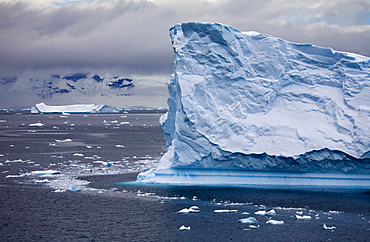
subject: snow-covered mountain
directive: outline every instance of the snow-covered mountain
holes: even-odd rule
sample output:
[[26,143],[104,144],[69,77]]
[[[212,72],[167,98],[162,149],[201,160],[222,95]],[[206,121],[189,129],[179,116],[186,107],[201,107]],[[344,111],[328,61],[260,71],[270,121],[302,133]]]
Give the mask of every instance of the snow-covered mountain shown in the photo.
[[[120,107],[124,107],[139,106],[156,108],[165,105],[165,100],[167,96],[166,83],[148,79],[137,79],[126,77],[122,75],[87,73],[46,74],[44,73],[40,74],[32,72],[27,72],[18,77],[4,78],[0,78],[0,84],[1,104],[3,108],[26,107],[39,102],[44,102],[55,105],[63,105],[79,103],[102,103]],[[149,93],[154,96],[152,97],[147,97]],[[152,98],[157,98],[153,103]]]
[[[187,23],[174,26],[170,32],[175,53],[174,74],[169,85],[169,113],[162,119],[168,150],[161,160],[156,173],[167,177],[178,177],[178,181],[194,179],[196,171],[189,171],[177,173],[168,170],[181,168],[214,169],[237,169],[264,171],[281,171],[335,173],[370,173],[370,58],[350,53],[341,52],[308,44],[293,43],[265,34],[253,32],[242,32],[231,27],[220,24],[196,23]],[[139,179],[148,179],[153,173],[142,174]]]

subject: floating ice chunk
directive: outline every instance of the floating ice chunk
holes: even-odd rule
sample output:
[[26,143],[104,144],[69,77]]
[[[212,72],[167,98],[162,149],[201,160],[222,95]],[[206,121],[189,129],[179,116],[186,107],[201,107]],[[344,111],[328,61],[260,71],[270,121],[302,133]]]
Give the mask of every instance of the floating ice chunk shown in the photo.
[[7,120],[0,120],[0,124],[1,123],[7,122]]
[[119,148],[123,148],[125,146],[118,144],[114,147]]
[[86,148],[91,149],[92,147],[93,146],[88,146],[90,145],[86,146]]
[[72,155],[74,156],[78,156],[83,157],[84,155],[80,153],[76,153]]
[[323,227],[325,230],[335,230],[336,228],[336,226],[327,226],[324,222]]
[[14,160],[6,160],[5,163],[24,163],[28,161],[24,161],[21,159],[18,159]]
[[73,192],[79,192],[83,189],[81,187],[77,186],[71,186],[68,190],[68,191]]
[[296,214],[301,215],[303,214],[303,211],[296,211]]
[[38,127],[43,127],[45,124],[39,122],[37,123],[33,123],[28,125],[28,126],[35,127],[35,126]]
[[295,217],[299,220],[308,220],[312,219],[312,217],[308,215],[302,215],[302,216],[295,214]]
[[57,189],[52,192],[54,192],[58,193],[62,192],[66,192],[66,190],[64,189]]
[[266,221],[266,224],[279,225],[285,224],[284,223],[284,221],[276,220],[271,220],[273,219]]
[[6,178],[17,178],[25,176],[25,174],[22,174],[18,175],[7,175]]
[[179,214],[196,213],[199,213],[200,211],[199,207],[197,206],[193,206],[189,208],[180,209],[182,210],[178,211]]
[[178,229],[182,231],[185,230],[190,230],[191,228],[192,227],[188,226],[183,225]]
[[50,183],[50,180],[48,179],[45,179],[41,180],[35,180],[35,183]]
[[220,209],[218,210],[214,210],[214,213],[235,213],[239,210],[232,210],[224,209]]
[[47,170],[43,171],[33,171],[32,170],[31,175],[46,176],[51,176],[55,175],[60,174],[60,172],[55,170]]
[[70,142],[73,140],[68,138],[67,139],[61,140],[56,139],[55,142]]
[[269,216],[276,215],[276,211],[273,209],[268,211],[262,210],[260,210],[254,213],[257,215]]
[[267,216],[271,216],[276,215],[276,211],[273,209],[269,211],[267,211],[265,215]]
[[258,222],[256,218],[252,217],[247,217],[249,218],[239,219],[238,221],[239,223],[252,224],[258,224]]
[[3,163],[0,162],[0,166],[3,166]]

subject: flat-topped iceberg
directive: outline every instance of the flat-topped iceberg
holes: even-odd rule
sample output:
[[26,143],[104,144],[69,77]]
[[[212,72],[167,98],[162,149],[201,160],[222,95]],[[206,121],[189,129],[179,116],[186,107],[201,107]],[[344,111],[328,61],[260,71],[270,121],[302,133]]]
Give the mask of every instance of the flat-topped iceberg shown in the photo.
[[[237,171],[264,171],[260,175],[266,176],[265,171],[274,172],[296,172],[354,174],[370,174],[370,58],[350,53],[341,52],[308,44],[293,43],[265,34],[253,32],[242,32],[231,27],[220,24],[200,23],[177,24],[169,30],[175,54],[174,61],[174,73],[169,84],[169,111],[161,120],[161,125],[164,131],[168,150],[159,163],[157,170],[141,174],[137,180],[172,183],[186,183],[196,177],[203,179],[194,179],[194,183],[212,180],[207,178],[218,173],[226,175],[217,177],[214,182],[222,183],[222,178]],[[366,183],[370,187],[370,178]],[[346,176],[346,180],[354,178]],[[328,176],[337,179],[338,176]],[[236,180],[229,183],[241,182]]]
[[31,107],[31,113],[116,113],[120,112],[120,109],[116,107],[106,105],[98,104],[81,104],[71,105],[51,106],[47,105],[44,103],[38,103]]

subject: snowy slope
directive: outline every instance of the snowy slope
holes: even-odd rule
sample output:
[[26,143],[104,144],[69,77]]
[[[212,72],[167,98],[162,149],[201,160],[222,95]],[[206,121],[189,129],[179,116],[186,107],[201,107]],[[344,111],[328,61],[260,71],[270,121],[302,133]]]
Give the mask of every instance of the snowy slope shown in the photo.
[[[286,171],[370,173],[370,58],[307,44],[296,44],[269,35],[252,32],[244,33],[231,27],[220,24],[198,23],[186,23],[174,26],[170,31],[175,54],[174,65],[175,70],[169,85],[169,112],[162,120],[162,127],[165,133],[168,151],[163,157],[158,167],[157,173],[164,169],[193,168],[234,169]],[[155,174],[142,174],[141,179],[151,178]]]

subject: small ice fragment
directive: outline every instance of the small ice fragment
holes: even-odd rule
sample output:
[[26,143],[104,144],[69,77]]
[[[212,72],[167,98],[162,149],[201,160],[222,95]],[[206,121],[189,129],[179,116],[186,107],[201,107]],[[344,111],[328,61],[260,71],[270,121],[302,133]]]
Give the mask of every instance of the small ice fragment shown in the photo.
[[244,212],[241,214],[246,215],[251,214],[247,212]]
[[260,210],[254,213],[257,215],[262,215],[269,216],[276,215],[276,211],[273,209],[268,211],[262,210]]
[[76,153],[72,155],[75,156],[79,156],[83,157],[84,155],[80,153]]
[[3,166],[3,163],[0,162],[0,166]]
[[303,214],[303,211],[296,211],[296,214],[301,215]]
[[267,211],[265,215],[270,216],[276,215],[276,211],[273,209],[268,211]]
[[47,179],[42,179],[44,180],[35,180],[36,183],[49,183],[51,182]]
[[323,227],[325,230],[332,230],[336,229],[336,226],[327,226],[324,222]]
[[86,148],[91,149],[93,147],[91,146],[86,146]]
[[312,219],[312,217],[308,215],[305,215],[301,216],[296,214],[295,217],[299,220],[308,220]]
[[114,147],[119,148],[123,148],[125,146],[118,144]]
[[37,123],[30,124],[27,126],[32,126],[30,127],[34,126],[39,127],[43,127],[45,124],[39,122]]
[[66,192],[66,190],[62,189],[57,189],[52,192],[55,192],[57,193],[62,192]]
[[182,210],[178,211],[179,214],[196,213],[199,213],[200,211],[199,207],[195,206],[193,206],[189,208],[180,209]]
[[225,209],[222,209],[218,210],[214,210],[214,213],[234,213],[238,211],[239,210],[231,210]]
[[190,226],[186,227],[187,226],[183,225],[178,229],[182,231],[183,230],[189,230],[192,228]]
[[7,120],[0,120],[0,123],[7,122]]
[[266,215],[266,211],[264,210],[258,210],[260,211],[256,211],[255,214],[258,215]]
[[252,229],[258,228],[261,226],[259,224],[255,225],[251,224],[250,226],[249,224],[249,228],[254,228]]
[[266,221],[266,224],[279,225],[285,224],[284,223],[284,221],[274,220],[270,220]]
[[44,171],[33,171],[32,170],[31,175],[48,176],[60,174],[60,172],[55,170],[46,170]]
[[256,218],[252,217],[247,217],[249,218],[239,219],[238,222],[240,223],[253,224],[257,224],[258,222]]
[[67,139],[61,140],[55,140],[55,142],[71,142],[72,140],[68,138]]
[[80,192],[82,190],[81,187],[75,186],[71,186],[68,190],[68,191],[73,192]]

